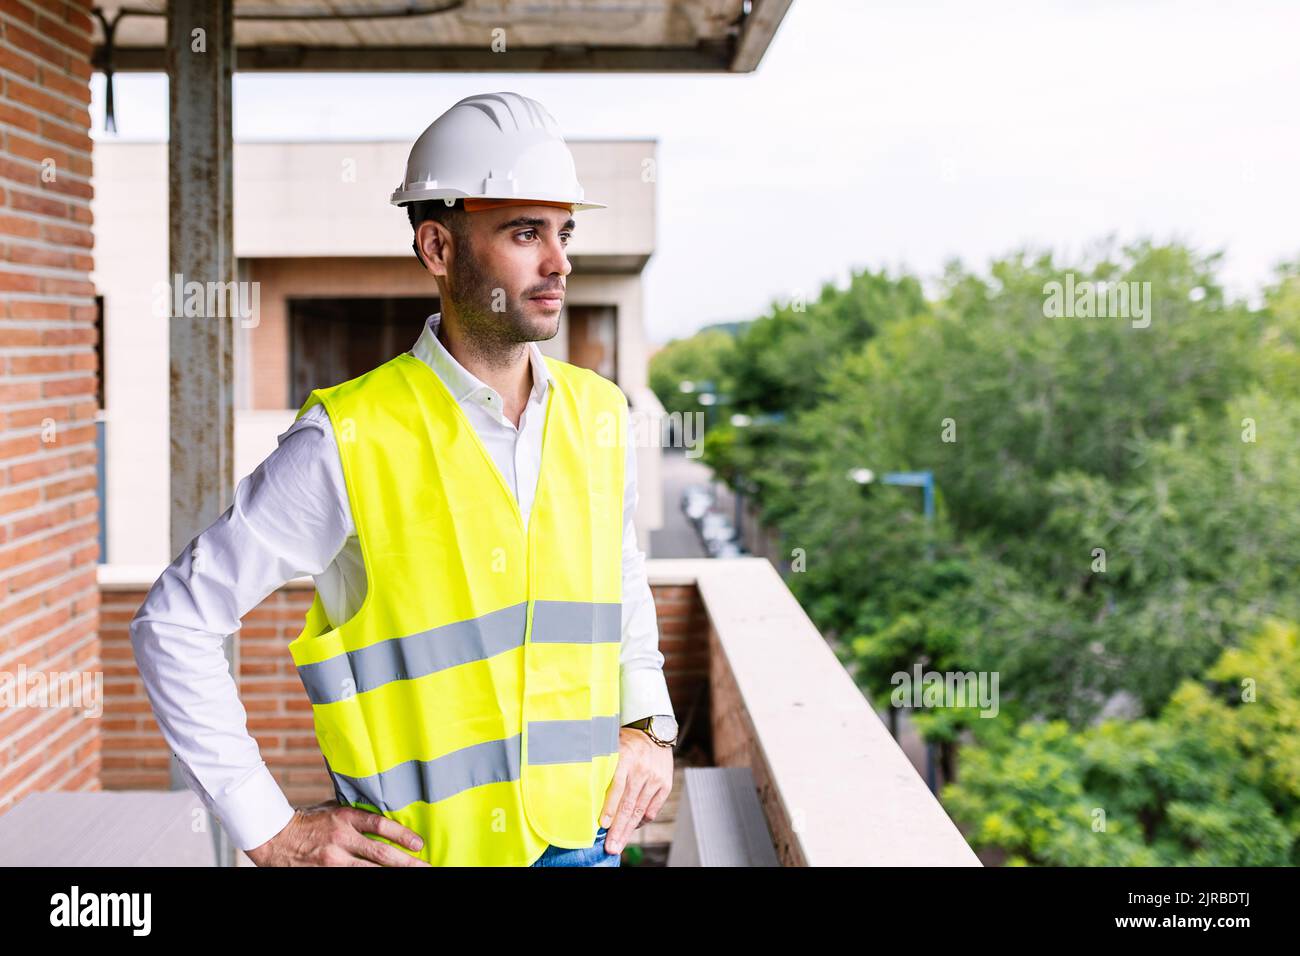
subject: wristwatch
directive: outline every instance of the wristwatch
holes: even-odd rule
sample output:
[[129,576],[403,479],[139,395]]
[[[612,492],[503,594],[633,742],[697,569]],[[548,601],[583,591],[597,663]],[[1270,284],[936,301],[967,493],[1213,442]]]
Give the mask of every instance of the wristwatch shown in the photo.
[[674,717],[670,715],[653,715],[622,726],[634,729],[642,730],[658,745],[666,747],[674,746],[678,736],[678,725]]

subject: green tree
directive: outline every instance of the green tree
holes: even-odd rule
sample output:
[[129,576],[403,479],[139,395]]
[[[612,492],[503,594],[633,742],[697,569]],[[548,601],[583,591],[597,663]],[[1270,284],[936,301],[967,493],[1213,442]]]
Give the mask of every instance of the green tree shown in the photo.
[[720,330],[708,329],[687,338],[673,340],[655,353],[649,364],[649,384],[667,413],[692,413],[701,410],[695,392],[683,392],[681,386],[683,382],[695,383],[720,380],[723,358],[734,346],[734,335]]
[[[1247,399],[1268,422],[1270,447],[1243,445],[1233,419],[1246,406],[1227,405],[1259,368],[1258,339],[1270,318],[1224,300],[1213,277],[1218,257],[1138,242],[1092,262],[1069,267],[1023,253],[997,262],[983,281],[950,266],[934,310],[887,322],[864,347],[842,359],[824,378],[833,399],[804,410],[768,437],[765,455],[754,458],[764,516],[807,555],[807,569],[790,583],[824,633],[845,639],[839,648],[866,690],[878,699],[888,693],[887,675],[920,659],[958,669],[998,669],[1008,694],[1025,713],[1084,723],[1121,691],[1151,712],[1183,677],[1193,675],[1279,603],[1268,599],[1296,563],[1289,520],[1273,521],[1265,562],[1277,572],[1263,581],[1257,524],[1300,492],[1292,415],[1264,395]],[[1150,327],[1117,318],[1049,318],[1043,314],[1044,288],[1067,272],[1084,281],[1151,281]],[[915,490],[854,486],[847,475],[861,466],[875,471],[929,469],[943,494],[933,529],[924,526]],[[1186,529],[1166,537],[1170,489],[1176,489]],[[1270,463],[1257,472],[1243,471],[1246,459]],[[747,450],[740,441],[728,458],[743,461]],[[1130,557],[1139,537],[1149,546]],[[1187,573],[1164,573],[1172,561]]]
[[[1013,863],[1103,864],[1296,862],[1296,702],[1272,688],[1270,708],[1233,701],[1226,680],[1294,650],[1294,631],[1267,622],[1300,618],[1300,383],[1300,261],[1280,264],[1258,308],[1226,296],[1216,277],[1223,257],[1175,244],[1101,242],[1073,261],[1026,249],[1001,258],[979,275],[951,261],[928,302],[910,276],[859,275],[845,291],[828,287],[803,313],[787,305],[745,327],[719,364],[719,386],[742,412],[785,414],[744,428],[711,427],[704,458],[722,478],[755,485],[762,518],[803,561],[788,583],[867,696],[888,707],[893,675],[913,668],[998,673],[1001,712],[986,720],[973,707],[917,711],[914,724],[947,751],[965,738],[959,786],[946,793],[985,847],[1002,850]],[[1067,277],[1071,284],[1137,282],[1145,316],[1051,315],[1047,298]],[[938,488],[935,520],[923,519],[919,491],[851,480],[861,470],[930,470]]]
[[727,389],[736,409],[752,414],[780,412],[788,414],[832,397],[824,386],[823,376],[839,358],[870,340],[882,325],[927,309],[920,281],[907,273],[895,277],[882,270],[854,272],[845,290],[826,284],[815,302],[795,300],[773,306],[771,313],[752,322],[736,340],[736,348],[727,354],[722,365]]
[[1294,625],[1271,622],[1238,649],[1226,651],[1201,681],[1184,681],[1157,719],[1109,720],[1076,733],[1064,721],[1026,722],[1009,735],[986,737],[986,747],[964,751],[961,780],[943,789],[942,801],[977,850],[999,850],[1011,865],[1200,865],[1297,865],[1300,861],[1300,746],[1296,745],[1300,716],[1300,633]]

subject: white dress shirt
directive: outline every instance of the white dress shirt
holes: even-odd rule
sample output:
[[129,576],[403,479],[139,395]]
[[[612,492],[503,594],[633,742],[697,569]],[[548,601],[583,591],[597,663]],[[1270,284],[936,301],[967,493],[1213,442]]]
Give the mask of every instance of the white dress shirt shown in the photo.
[[[315,405],[277,437],[278,447],[237,485],[232,506],[188,545],[153,585],[130,625],[131,645],[158,724],[190,786],[242,850],[258,847],[276,835],[290,820],[294,811],[260,755],[223,651],[223,636],[237,632],[243,616],[291,578],[312,575],[331,626],[350,619],[366,594],[366,576],[333,430],[323,405]],[[539,475],[546,402],[552,380],[538,345],[529,342],[533,387],[517,428],[504,414],[501,396],[458,363],[437,338],[440,312],[429,317],[411,352],[434,370],[459,402],[515,496],[527,524]],[[620,724],[657,714],[673,715],[658,644],[657,617],[634,527],[637,500],[635,446],[629,421],[624,496]]]

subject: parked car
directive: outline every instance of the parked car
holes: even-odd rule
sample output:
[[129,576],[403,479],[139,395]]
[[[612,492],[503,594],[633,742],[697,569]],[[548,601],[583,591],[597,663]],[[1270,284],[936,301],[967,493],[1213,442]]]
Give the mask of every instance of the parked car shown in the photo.
[[729,545],[734,545],[734,542],[726,539],[711,539],[705,543],[706,550],[710,557],[715,558],[719,557],[723,549]]
[[720,543],[713,557],[720,559],[742,557],[745,553],[744,549],[736,541],[725,541]]
[[693,485],[687,487],[682,494],[681,507],[689,520],[698,525],[700,521],[712,505],[714,498],[710,490],[705,485]]
[[707,547],[708,543],[712,541],[731,540],[734,536],[734,530],[728,517],[720,512],[710,511],[703,516],[700,522],[700,533]]

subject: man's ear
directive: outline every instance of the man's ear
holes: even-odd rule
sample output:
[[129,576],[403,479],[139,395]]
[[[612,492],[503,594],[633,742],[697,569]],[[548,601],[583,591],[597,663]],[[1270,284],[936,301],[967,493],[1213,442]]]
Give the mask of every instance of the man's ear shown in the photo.
[[438,223],[432,220],[426,220],[418,226],[415,236],[414,244],[425,263],[426,269],[436,276],[448,274],[447,259],[449,252],[448,244],[450,240],[449,233]]

